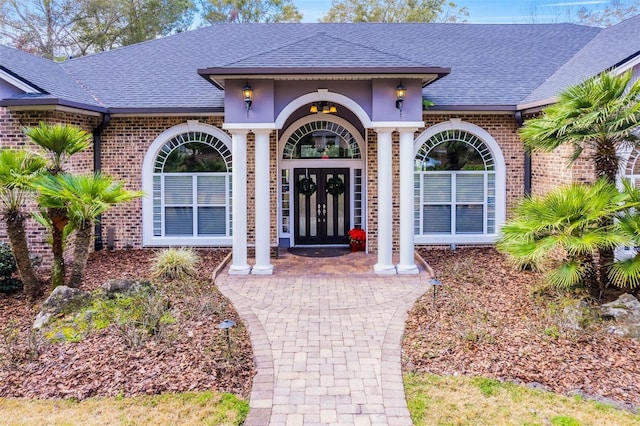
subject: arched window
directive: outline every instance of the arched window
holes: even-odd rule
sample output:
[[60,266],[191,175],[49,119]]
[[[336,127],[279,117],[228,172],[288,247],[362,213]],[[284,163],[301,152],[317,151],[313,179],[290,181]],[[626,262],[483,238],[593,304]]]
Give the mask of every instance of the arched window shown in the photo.
[[628,179],[633,184],[637,187],[640,187],[640,149],[637,148],[632,150],[626,162],[625,167],[624,178]]
[[360,159],[361,155],[359,147],[353,135],[346,129],[338,123],[327,121],[312,121],[301,126],[290,136],[284,147],[283,155],[283,159],[287,160],[298,159]]
[[479,137],[477,133],[464,129],[476,127],[467,123],[462,123],[459,129],[455,129],[448,123],[447,129],[431,132],[418,148],[415,157],[415,224],[414,229],[418,243],[420,236],[429,236],[429,243],[478,242],[489,242],[497,233],[502,220],[503,204],[497,209],[497,203],[504,203],[498,196],[497,186],[504,188],[503,173],[498,180],[494,154],[485,141]]
[[162,145],[153,158],[152,183],[152,197],[153,239],[161,244],[163,239],[172,243],[191,243],[198,244],[199,240],[207,238],[226,237],[231,236],[231,152],[225,143],[212,134],[202,131],[190,131],[174,135]]

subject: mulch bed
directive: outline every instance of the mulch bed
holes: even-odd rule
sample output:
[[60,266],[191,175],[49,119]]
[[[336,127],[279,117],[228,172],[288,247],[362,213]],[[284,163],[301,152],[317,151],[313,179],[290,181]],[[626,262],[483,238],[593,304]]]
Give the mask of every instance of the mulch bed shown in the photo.
[[[94,332],[80,342],[52,343],[42,337],[30,338],[32,323],[45,296],[31,304],[22,294],[0,297],[0,397],[58,398],[83,398],[99,396],[154,394],[179,391],[210,390],[229,392],[248,397],[254,372],[253,356],[248,334],[230,303],[221,295],[210,281],[211,274],[229,252],[222,250],[202,250],[197,280],[206,283],[197,290],[183,291],[180,282],[174,282],[170,288],[172,314],[177,320],[165,338],[147,340],[142,346],[135,348],[127,347],[121,334],[112,325],[101,331]],[[93,290],[110,278],[146,278],[152,263],[153,249],[92,253],[81,289]],[[232,351],[228,355],[225,333],[216,326],[226,318],[235,320],[239,325],[232,330]],[[18,330],[17,338],[2,338]],[[32,348],[37,348],[37,354],[33,353]]]
[[427,372],[442,375],[482,376],[525,383],[564,394],[577,394],[630,407],[640,407],[640,342],[606,333],[603,324],[597,321],[585,330],[574,330],[558,326],[557,318],[558,310],[553,308],[560,300],[559,295],[540,294],[534,290],[539,287],[540,277],[534,273],[517,271],[510,267],[504,256],[493,249],[424,250],[421,254],[433,268],[443,285],[438,291],[434,308],[433,293],[428,292],[420,299],[409,314],[403,346],[403,360],[405,371]]

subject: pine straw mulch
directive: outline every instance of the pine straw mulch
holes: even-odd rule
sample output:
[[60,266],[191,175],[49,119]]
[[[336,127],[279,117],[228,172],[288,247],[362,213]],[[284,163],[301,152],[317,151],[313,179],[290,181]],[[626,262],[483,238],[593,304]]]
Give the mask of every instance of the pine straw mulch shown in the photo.
[[408,316],[403,347],[403,362],[405,371],[427,372],[442,375],[482,376],[528,384],[565,394],[577,394],[630,407],[640,407],[640,342],[606,333],[602,323],[595,321],[586,330],[578,331],[562,326],[558,313],[562,311],[561,296],[536,292],[540,287],[540,277],[534,273],[517,271],[510,267],[505,258],[494,249],[480,249],[438,250],[425,250],[420,253],[434,270],[443,285],[438,290],[434,309],[432,291],[427,292],[416,304]]
[[[97,396],[127,396],[181,391],[210,390],[229,392],[248,398],[254,370],[253,356],[248,334],[228,300],[221,295],[210,280],[212,273],[226,256],[229,251],[217,250],[202,250],[196,285],[187,286],[180,282],[169,283],[162,288],[171,299],[171,311],[176,320],[162,338],[151,338],[136,348],[127,347],[121,333],[112,325],[103,330],[93,332],[79,342],[52,343],[40,335],[30,333],[33,321],[46,295],[31,304],[22,294],[0,297],[0,397],[59,398],[74,398],[81,399]],[[94,290],[110,278],[146,278],[152,265],[153,249],[93,253],[90,257],[82,290]],[[238,325],[232,329],[232,352],[227,355],[226,334],[216,326],[226,318],[235,320]],[[6,337],[17,331],[17,338]]]

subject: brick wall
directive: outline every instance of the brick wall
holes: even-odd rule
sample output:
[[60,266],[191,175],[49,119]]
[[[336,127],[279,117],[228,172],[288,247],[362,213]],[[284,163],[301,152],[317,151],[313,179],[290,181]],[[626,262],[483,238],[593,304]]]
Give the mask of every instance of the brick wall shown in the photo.
[[558,148],[552,152],[548,153],[536,153],[532,154],[532,194],[537,196],[544,195],[552,189],[559,186],[569,184],[575,182],[591,182],[595,180],[595,176],[593,164],[588,158],[589,153],[584,151],[582,156],[570,165],[572,150],[570,146],[566,145]]

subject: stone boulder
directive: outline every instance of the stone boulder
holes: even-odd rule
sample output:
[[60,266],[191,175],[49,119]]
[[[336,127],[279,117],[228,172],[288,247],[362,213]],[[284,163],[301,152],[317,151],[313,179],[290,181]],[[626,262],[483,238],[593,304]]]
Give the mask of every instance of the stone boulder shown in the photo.
[[80,303],[89,297],[89,293],[76,288],[72,288],[65,286],[58,286],[53,291],[49,297],[44,302],[41,307],[41,309],[36,318],[33,325],[33,329],[40,329],[54,316],[63,311],[65,308],[74,303]]
[[616,301],[601,305],[601,316],[605,319],[612,320],[613,323],[607,327],[607,331],[613,334],[640,340],[640,301],[632,295],[628,294],[623,294]]
[[104,292],[107,297],[111,298],[115,297],[116,294],[137,291],[152,286],[151,282],[144,280],[118,279],[111,279],[102,284],[101,288]]

